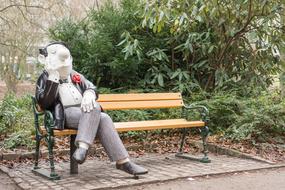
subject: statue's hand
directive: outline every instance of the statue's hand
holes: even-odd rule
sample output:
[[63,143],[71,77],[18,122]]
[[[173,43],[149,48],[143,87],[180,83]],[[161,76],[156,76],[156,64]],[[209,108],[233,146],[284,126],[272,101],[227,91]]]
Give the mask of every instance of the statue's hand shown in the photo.
[[94,91],[90,89],[91,90],[87,90],[84,92],[81,104],[81,107],[84,112],[89,112],[93,110],[96,106],[96,95]]
[[59,82],[60,76],[59,72],[57,70],[50,67],[46,67],[45,69],[48,73],[48,80],[50,80],[57,83]]

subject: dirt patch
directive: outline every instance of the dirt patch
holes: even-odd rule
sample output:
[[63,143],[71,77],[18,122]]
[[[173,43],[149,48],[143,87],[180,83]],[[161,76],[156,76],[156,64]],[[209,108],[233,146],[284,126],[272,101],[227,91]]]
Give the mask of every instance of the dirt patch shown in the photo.
[[[28,94],[34,94],[35,90],[35,84],[34,84],[30,82],[25,81],[20,83],[17,86],[17,91],[16,96],[18,97]],[[7,92],[7,88],[5,83],[2,81],[0,81],[0,100],[2,100]]]
[[[179,132],[171,132],[167,131],[159,134],[152,133],[131,137],[127,136],[127,133],[120,133],[121,138],[125,146],[128,147],[128,151],[131,156],[137,158],[145,154],[150,153],[157,153],[161,154],[176,153],[179,148],[181,137]],[[234,142],[218,141],[215,137],[209,138],[209,143],[222,148],[226,148],[238,151],[242,153],[248,154],[273,162],[277,164],[285,163],[285,149],[283,149],[276,144],[267,144],[271,146],[264,147],[262,146],[253,145],[248,142],[232,143]],[[69,137],[62,137],[60,138],[55,138],[55,144],[54,149],[56,154],[54,159],[57,161],[61,160],[65,161],[69,160]],[[10,150],[0,149],[0,157],[1,153],[14,154],[20,155],[16,159],[8,160],[0,160],[0,164],[3,164],[9,167],[13,168],[17,162],[22,163],[30,163],[34,162],[29,158],[32,156],[25,156],[29,159],[19,158],[22,153],[34,151],[28,149],[25,147],[18,147],[18,149]],[[184,148],[184,152],[189,153],[193,155],[201,154],[202,151],[200,146],[193,144],[193,141],[197,141],[201,142],[201,139],[199,135],[187,136]],[[90,152],[90,157],[96,157],[102,159],[102,160],[107,159],[107,155],[103,150],[103,148],[100,143],[96,140],[92,147],[97,147],[93,149],[95,150]],[[42,150],[43,155],[42,159],[47,159],[47,151],[48,149],[46,143],[42,140],[41,152]],[[58,150],[66,150],[61,152]]]
[[235,142],[225,139],[224,139],[217,135],[214,135],[209,137],[209,143],[222,147],[234,150],[236,150],[243,153],[249,154],[253,156],[257,156],[270,161],[278,163],[284,163],[285,161],[285,156],[284,158],[285,152],[285,148],[284,143],[285,139],[284,137],[280,137],[279,142],[271,140],[272,141],[264,142],[257,142],[253,143],[252,140],[246,140],[239,142]]

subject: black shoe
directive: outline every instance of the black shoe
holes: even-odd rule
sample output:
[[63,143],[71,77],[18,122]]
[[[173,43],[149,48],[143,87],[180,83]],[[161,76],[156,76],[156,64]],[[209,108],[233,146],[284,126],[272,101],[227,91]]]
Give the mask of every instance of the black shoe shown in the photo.
[[140,175],[147,174],[148,172],[148,170],[130,161],[122,164],[116,164],[116,168],[120,170],[125,171],[127,173],[134,175]]
[[78,147],[72,156],[73,160],[74,160],[79,164],[85,163],[83,162],[85,161],[87,156],[88,150],[80,147],[79,148]]

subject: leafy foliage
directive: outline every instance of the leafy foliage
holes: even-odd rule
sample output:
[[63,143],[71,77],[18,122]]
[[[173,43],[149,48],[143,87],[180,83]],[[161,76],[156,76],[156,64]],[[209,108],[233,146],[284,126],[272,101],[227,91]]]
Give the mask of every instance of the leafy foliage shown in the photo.
[[134,23],[138,23],[132,15],[137,8],[137,4],[133,3],[130,1],[122,1],[122,9],[118,9],[109,2],[103,7],[98,10],[94,10],[89,13],[87,18],[77,23],[71,20],[65,19],[60,22],[52,28],[50,30],[50,34],[53,39],[64,41],[70,46],[72,55],[73,56],[75,69],[87,76],[90,80],[99,86],[116,88],[121,87],[136,86],[141,77],[144,77],[138,68],[139,62],[136,58],[126,60],[124,59],[123,48],[118,45],[121,39],[121,35],[125,30],[133,27]]
[[138,121],[151,120],[162,119],[177,118],[181,118],[181,109],[179,108],[173,108],[171,109],[166,109],[146,110],[127,110],[113,111],[109,111],[107,112],[113,120],[114,122],[125,121]]
[[9,94],[4,97],[4,98],[2,102],[0,102],[0,133],[6,135],[12,132],[23,130],[30,131],[32,131],[33,127],[33,114],[31,104],[31,99],[28,95],[21,98],[15,98],[17,97],[13,94]]
[[[272,74],[276,74],[279,70],[279,62],[276,56],[276,52],[284,43],[284,25],[280,21],[280,16],[284,11],[284,2],[280,0],[267,1],[239,0],[216,1],[196,0],[192,1],[184,0],[162,0],[158,1],[134,0],[122,0],[119,7],[115,7],[109,2],[98,10],[91,10],[86,18],[80,21],[74,21],[70,19],[63,19],[50,29],[50,36],[55,40],[65,41],[69,45],[73,56],[75,69],[84,74],[90,80],[100,87],[101,93],[120,92],[125,92],[131,89],[140,89],[135,92],[158,91],[182,91],[189,103],[194,102],[205,105],[209,108],[211,115],[210,127],[213,133],[219,133],[228,138],[239,141],[250,138],[256,139],[261,136],[267,137],[277,135],[284,135],[284,102],[280,100],[276,94],[259,93],[272,82]],[[11,136],[5,142],[7,147],[13,147],[30,142],[24,140],[32,130],[32,112],[29,98],[17,99],[9,94],[0,105],[0,133]],[[154,110],[116,111],[108,112],[115,121],[147,120],[180,117],[181,111],[176,109],[164,110]],[[28,133],[21,133],[22,129]]]
[[[261,86],[265,87],[271,83],[271,75],[279,71],[279,63],[274,58],[276,49],[284,45],[284,29],[281,24],[280,16],[284,11],[284,2],[279,0],[271,1],[251,1],[245,0],[213,1],[199,0],[191,1],[185,0],[179,1],[173,0],[149,1],[143,0],[141,5],[142,9],[139,15],[143,17],[142,24],[143,28],[153,33],[154,36],[165,42],[163,46],[157,48],[163,49],[167,54],[167,58],[172,61],[165,61],[167,67],[176,70],[180,69],[190,74],[186,81],[192,80],[197,83],[203,88],[207,90],[223,90],[231,88],[239,87],[243,85]],[[146,47],[145,52],[153,47]]]
[[31,131],[22,130],[18,130],[20,131],[15,132],[8,136],[10,137],[4,140],[4,147],[7,149],[13,149],[23,146],[21,147],[33,148],[33,147],[35,144],[35,139],[34,141],[31,137]]
[[118,8],[113,6],[110,2],[98,10],[91,10],[86,19],[76,23],[70,20],[63,20],[49,30],[52,39],[65,41],[70,45],[77,69],[98,85],[111,88],[137,88],[181,91],[188,95],[194,91],[200,91],[204,89],[208,91],[217,91],[243,87],[245,84],[251,88],[257,85],[263,88],[267,87],[271,82],[271,75],[279,71],[279,64],[274,53],[280,46],[284,45],[284,34],[280,20],[280,13],[284,12],[284,4],[282,0],[266,1],[249,1],[245,0],[213,1],[198,0],[192,1],[185,0],[179,1],[173,0],[151,1],[143,0],[139,1],[123,0]]
[[26,146],[30,148],[34,145],[34,141],[31,137],[34,132],[34,126],[33,121],[34,121],[32,108],[31,105],[31,99],[29,95],[23,96],[22,98],[18,98],[13,94],[7,94],[4,98],[0,103],[0,128],[1,138],[5,137],[3,144],[4,148],[13,149],[19,146]]
[[280,99],[279,94],[270,94],[264,92],[263,94],[256,96],[248,97],[244,98],[236,95],[235,93],[227,94],[217,94],[207,100],[203,100],[199,102],[200,104],[207,105],[210,111],[210,128],[214,133],[221,134],[226,138],[238,141],[251,139],[254,140],[262,138],[265,139],[276,136],[284,136],[285,130],[285,109],[284,111],[285,102]]
[[284,108],[285,104],[282,102],[274,101],[270,100],[271,102],[264,103],[265,97],[251,103],[247,102],[248,108],[244,110],[244,113],[239,117],[237,117],[236,122],[230,126],[230,127],[226,132],[228,137],[235,140],[254,139],[268,139],[271,137],[284,136],[285,128],[285,113]]
[[[261,94],[254,94],[250,97],[241,97],[235,92],[230,93],[217,93],[213,94],[205,93],[194,94],[191,98],[186,98],[184,103],[189,104],[193,103],[208,106],[210,113],[210,119],[209,126],[212,133],[221,135],[225,138],[239,141],[251,139],[258,142],[261,138],[265,141],[271,138],[285,135],[285,109],[284,111],[285,102],[280,99],[279,94],[264,92]],[[17,98],[10,94],[4,98],[0,105],[1,115],[0,119],[1,133],[6,136],[3,145],[6,148],[14,149],[20,146],[32,147],[35,144],[31,137],[34,132],[33,125],[33,116],[31,108],[31,100],[29,96],[25,96],[21,98]],[[131,121],[181,118],[181,109],[174,109],[141,110],[107,111],[107,112],[115,122],[122,121]],[[142,136],[145,132],[130,132],[122,135],[127,137],[138,136]],[[187,119],[194,120],[198,119],[197,113],[190,111]],[[108,92],[111,90],[105,89],[101,91]]]

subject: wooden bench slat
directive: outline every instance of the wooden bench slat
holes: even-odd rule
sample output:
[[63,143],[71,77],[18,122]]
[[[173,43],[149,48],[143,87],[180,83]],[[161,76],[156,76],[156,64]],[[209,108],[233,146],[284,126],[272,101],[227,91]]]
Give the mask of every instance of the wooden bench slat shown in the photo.
[[150,130],[158,129],[162,129],[179,128],[203,127],[206,124],[202,121],[188,121],[184,119],[171,119],[167,120],[161,120],[145,121],[125,122],[121,122],[115,123],[116,130],[119,132],[128,131]]
[[[115,122],[115,127],[118,132],[129,131],[149,130],[158,129],[180,128],[203,127],[206,124],[202,121],[188,121],[184,119],[170,119],[166,120],[159,120],[143,121],[123,122]],[[54,130],[54,135],[57,136],[61,136],[72,135],[77,133],[77,130],[71,129],[66,129],[61,131],[59,130]],[[45,134],[47,133],[46,132],[43,126],[41,126],[41,131]]]
[[182,98],[181,93],[143,93],[135,94],[129,93],[131,94],[105,94],[99,95],[98,103],[99,102],[112,102],[129,101],[143,101],[162,100],[182,100]]
[[[54,136],[64,136],[77,134],[77,130],[73,129],[65,129],[63,130],[54,130]],[[47,133],[44,127],[45,126],[40,126],[40,131],[45,135]]]
[[142,109],[161,108],[169,108],[182,107],[183,105],[183,101],[181,100],[168,100],[160,101],[157,100],[153,101],[137,101],[119,102],[100,102],[100,104],[103,108],[103,110],[117,110],[136,109]]

